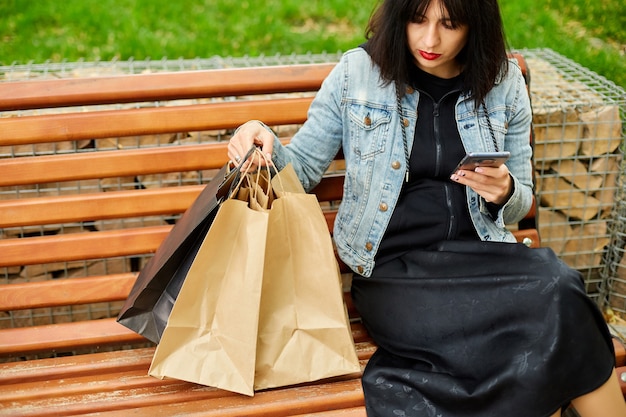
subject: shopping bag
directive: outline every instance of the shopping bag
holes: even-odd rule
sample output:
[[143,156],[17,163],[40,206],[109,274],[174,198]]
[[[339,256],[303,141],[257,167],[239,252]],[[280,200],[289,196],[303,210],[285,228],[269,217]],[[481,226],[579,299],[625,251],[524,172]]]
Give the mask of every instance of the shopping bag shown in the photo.
[[174,302],[192,262],[216,214],[219,205],[227,195],[235,179],[239,178],[240,166],[232,169],[226,164],[204,188],[193,203],[184,213],[158,248],[154,255],[142,269],[127,299],[116,320],[126,327],[142,335],[154,343],[158,343],[165,327]]
[[272,180],[276,196],[269,213],[259,321],[255,382],[255,389],[269,388],[306,382],[361,371],[355,350],[347,313],[343,302],[341,276],[325,218],[315,195],[305,194],[292,168],[288,166]]
[[[248,395],[253,395],[253,389],[259,309],[261,294],[268,214],[267,209],[251,209],[248,202],[231,197],[221,204],[214,220],[188,272],[173,308],[160,342],[156,349],[149,371],[150,375],[160,378],[168,377],[220,388]],[[240,191],[250,184],[250,173],[233,192],[232,196],[254,196],[255,190]]]
[[[151,364],[149,375],[161,378],[170,377],[250,395],[257,389],[293,384],[360,371],[343,302],[339,271],[323,215],[315,197],[304,193],[292,167],[288,166],[260,191],[258,178],[250,173],[240,181],[247,185],[231,195],[246,198],[247,202],[230,199],[223,202],[187,275]],[[269,245],[277,245],[278,249],[270,251]],[[266,201],[272,201],[268,208],[263,207]],[[310,296],[299,291],[311,291]],[[292,223],[302,223],[296,228]]]

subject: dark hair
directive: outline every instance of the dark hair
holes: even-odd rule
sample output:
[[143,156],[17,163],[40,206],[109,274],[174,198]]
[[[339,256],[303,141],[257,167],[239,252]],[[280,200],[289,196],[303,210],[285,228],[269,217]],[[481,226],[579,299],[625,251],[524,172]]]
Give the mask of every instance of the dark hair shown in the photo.
[[[463,67],[463,90],[470,95],[478,106],[494,85],[499,75],[504,74],[508,69],[507,53],[502,21],[497,0],[441,0],[442,7],[446,9],[454,26],[465,25],[469,28],[467,44],[457,56],[457,60]],[[371,17],[366,32],[368,53],[379,67],[385,84],[396,82],[403,84],[410,84],[410,69],[414,62],[414,58],[409,49],[406,33],[407,24],[417,15],[422,15],[433,0],[385,0]]]

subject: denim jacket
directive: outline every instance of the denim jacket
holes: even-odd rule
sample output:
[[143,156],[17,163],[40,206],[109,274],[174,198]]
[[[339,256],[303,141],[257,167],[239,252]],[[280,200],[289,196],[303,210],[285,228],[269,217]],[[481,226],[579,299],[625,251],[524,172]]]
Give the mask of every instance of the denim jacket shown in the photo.
[[[340,258],[354,271],[366,277],[372,274],[375,255],[395,207],[405,178],[405,155],[402,130],[404,123],[408,145],[411,150],[415,130],[419,92],[408,88],[402,99],[402,117],[398,113],[395,83],[384,86],[378,68],[361,47],[347,52],[325,80],[309,109],[307,121],[295,135],[289,145],[283,146],[276,137],[274,142],[273,161],[279,169],[291,162],[306,190],[310,190],[317,184],[339,150],[343,149],[346,165],[343,199],[339,207],[334,227],[334,238]],[[533,193],[530,137],[531,111],[529,99],[522,74],[515,62],[511,62],[508,73],[500,78],[485,100],[486,109],[500,150],[509,150],[512,156],[507,163],[514,185],[514,191],[507,203],[501,208],[496,219],[490,215],[484,199],[467,186],[467,200],[472,221],[481,239],[486,241],[515,242],[515,238],[505,225],[517,222],[527,214],[531,207]],[[494,145],[483,107],[476,109],[472,100],[462,93],[456,104],[455,117],[465,151],[495,151]]]

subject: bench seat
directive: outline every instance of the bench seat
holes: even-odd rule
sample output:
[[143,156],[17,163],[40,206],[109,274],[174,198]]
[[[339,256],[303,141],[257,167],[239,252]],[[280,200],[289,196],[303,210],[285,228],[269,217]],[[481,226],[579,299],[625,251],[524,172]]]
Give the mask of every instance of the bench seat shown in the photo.
[[[305,416],[365,417],[359,373],[301,385],[260,391],[253,398],[171,379],[160,380],[147,375],[155,347],[150,342],[114,321],[145,261],[155,252],[180,214],[188,208],[214,173],[226,163],[226,141],[233,129],[249,119],[262,119],[276,130],[286,144],[297,125],[304,122],[312,96],[334,65],[330,63],[99,77],[83,79],[33,80],[0,84],[0,275],[0,342],[0,416],[112,415]],[[320,185],[314,191],[322,206],[331,233],[337,206],[343,191],[342,163],[340,154]],[[376,348],[360,322],[347,290],[344,295],[359,359],[363,368]],[[539,247],[535,208],[513,229],[518,241]],[[620,366],[626,366],[626,352],[616,341],[616,357]],[[349,270],[340,262],[348,290]],[[528,76],[522,56],[515,55]]]

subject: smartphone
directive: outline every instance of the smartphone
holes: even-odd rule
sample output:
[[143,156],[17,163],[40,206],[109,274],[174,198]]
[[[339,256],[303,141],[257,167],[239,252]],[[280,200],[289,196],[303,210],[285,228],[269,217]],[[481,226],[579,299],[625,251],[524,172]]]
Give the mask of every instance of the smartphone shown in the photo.
[[501,165],[510,158],[510,152],[506,151],[500,152],[468,152],[465,156],[459,163],[453,172],[454,173],[461,169],[473,171],[475,168],[480,166],[497,167]]

